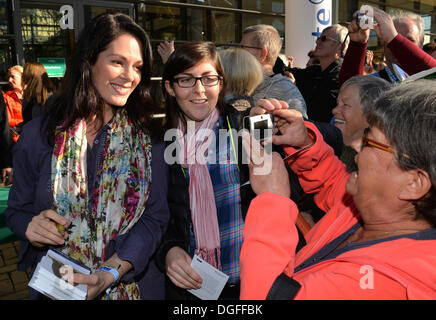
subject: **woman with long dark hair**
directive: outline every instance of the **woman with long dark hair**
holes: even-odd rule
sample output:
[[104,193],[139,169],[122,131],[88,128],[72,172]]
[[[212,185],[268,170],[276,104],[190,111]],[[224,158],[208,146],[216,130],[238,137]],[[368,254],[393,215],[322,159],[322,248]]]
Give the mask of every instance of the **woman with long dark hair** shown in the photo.
[[[125,14],[104,14],[94,18],[82,32],[66,73],[66,81],[48,116],[34,119],[25,126],[14,157],[15,178],[6,212],[8,226],[22,238],[18,268],[23,271],[29,267],[34,268],[48,249],[54,247],[92,269],[91,275],[75,274],[68,280],[89,285],[87,298],[136,299],[162,299],[164,295],[163,276],[156,268],[152,257],[159,243],[169,215],[167,204],[166,166],[164,160],[164,146],[158,139],[158,127],[153,124],[151,115],[154,110],[154,104],[149,94],[152,57],[150,43],[144,31]],[[39,298],[36,292],[31,289],[31,298]]]

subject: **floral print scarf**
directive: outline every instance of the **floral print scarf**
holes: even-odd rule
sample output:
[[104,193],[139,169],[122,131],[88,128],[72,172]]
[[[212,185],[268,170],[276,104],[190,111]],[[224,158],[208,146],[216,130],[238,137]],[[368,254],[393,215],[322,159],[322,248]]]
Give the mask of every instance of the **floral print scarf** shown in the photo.
[[[88,198],[88,187],[86,161],[88,143],[86,137],[86,122],[82,120],[78,121],[70,128],[65,131],[56,133],[52,163],[52,184],[54,200],[54,211],[72,221],[71,232],[62,249],[64,253],[86,265],[94,271],[106,260],[105,251],[109,241],[118,235],[126,234],[140,218],[145,209],[151,186],[151,140],[148,135],[134,127],[125,109],[118,109],[110,123],[104,149],[97,173],[92,192],[92,204]],[[111,289],[111,299],[140,299],[138,284],[134,282],[128,283],[121,282]]]

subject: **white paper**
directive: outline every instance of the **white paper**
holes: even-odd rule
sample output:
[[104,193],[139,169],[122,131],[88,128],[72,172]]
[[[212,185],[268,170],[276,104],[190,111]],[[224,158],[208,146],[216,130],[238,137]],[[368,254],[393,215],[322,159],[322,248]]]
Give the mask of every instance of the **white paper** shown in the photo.
[[29,283],[29,286],[52,299],[61,300],[82,300],[86,299],[87,291],[87,285],[82,284],[74,285],[63,280],[59,270],[61,267],[65,267],[69,268],[69,272],[88,274],[90,274],[90,270],[80,265],[71,259],[54,250],[49,250],[47,254],[40,261]]
[[201,289],[193,289],[187,290],[191,293],[203,300],[217,300],[223,289],[229,277],[225,274],[212,266],[198,256],[194,255],[191,265],[194,270],[203,278]]

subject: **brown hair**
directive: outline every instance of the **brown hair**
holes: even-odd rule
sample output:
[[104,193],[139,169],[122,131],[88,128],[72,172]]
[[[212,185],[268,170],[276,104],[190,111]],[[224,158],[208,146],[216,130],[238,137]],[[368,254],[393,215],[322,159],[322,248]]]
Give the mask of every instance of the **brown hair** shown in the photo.
[[[197,41],[195,42],[188,42],[176,48],[169,58],[165,66],[162,77],[162,91],[165,98],[166,118],[167,122],[166,124],[167,128],[175,128],[177,127],[179,116],[182,121],[186,121],[180,108],[175,98],[166,92],[165,81],[169,81],[172,87],[174,83],[174,76],[194,66],[202,60],[209,60],[215,68],[218,74],[219,75],[224,78],[224,72],[218,51],[214,43],[210,42]],[[223,80],[223,83],[216,107],[221,116],[225,113],[225,105],[224,101],[225,87]]]
[[24,99],[27,103],[37,103],[41,105],[44,105],[47,99],[49,93],[54,92],[54,86],[49,78],[45,68],[41,63],[35,62],[29,62],[24,65],[23,76],[22,78],[24,91],[23,93]]

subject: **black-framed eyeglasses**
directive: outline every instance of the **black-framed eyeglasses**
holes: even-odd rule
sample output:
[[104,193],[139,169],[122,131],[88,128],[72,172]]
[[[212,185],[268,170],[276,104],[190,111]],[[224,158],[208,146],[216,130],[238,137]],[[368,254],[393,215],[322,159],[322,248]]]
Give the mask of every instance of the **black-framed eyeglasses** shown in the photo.
[[177,83],[179,87],[186,88],[190,88],[195,86],[198,80],[200,80],[201,84],[204,86],[210,87],[218,85],[218,84],[222,78],[221,76],[217,75],[207,75],[199,77],[187,76],[186,76],[175,78],[172,80]]
[[242,45],[240,44],[236,46],[236,47],[244,49],[256,49],[261,50],[264,48],[252,46]]
[[[362,137],[362,144],[361,148],[363,149],[364,147],[369,146],[385,151],[395,154],[397,153],[391,146],[384,144],[372,139],[368,138],[367,136],[369,132],[370,128],[366,128]],[[410,159],[410,158],[407,154],[403,153],[399,153],[399,155],[408,159]]]
[[322,37],[317,37],[317,40],[321,40],[319,41],[324,42],[328,39],[333,41],[338,42],[338,39],[335,39],[335,38],[324,35],[320,36]]

